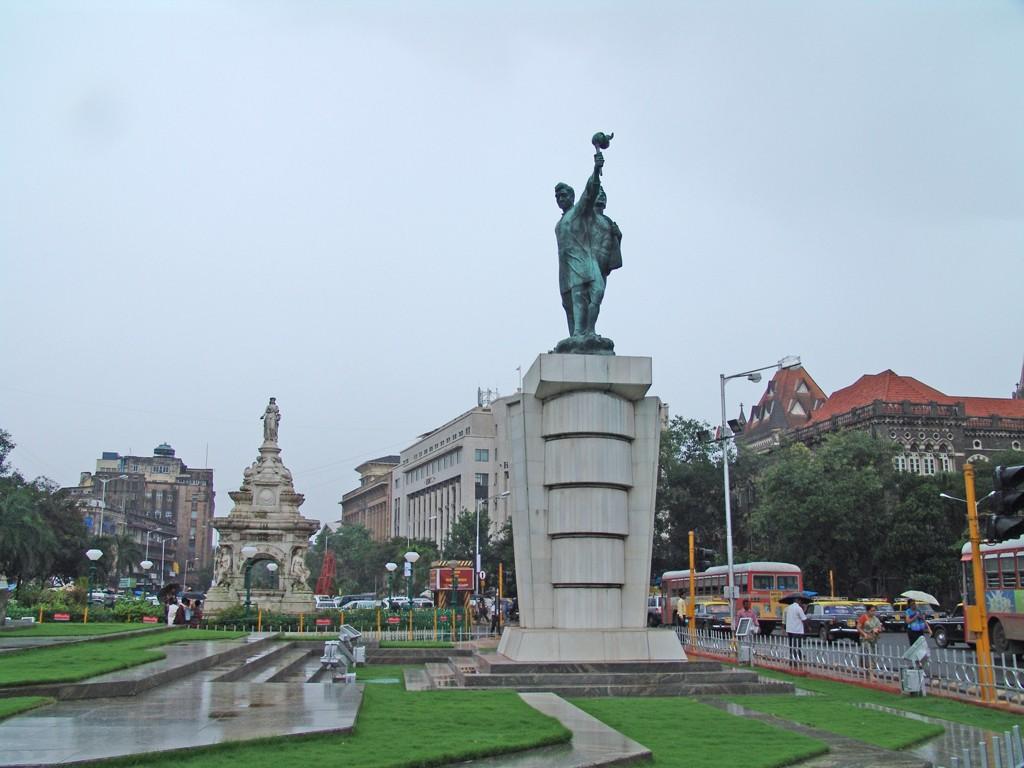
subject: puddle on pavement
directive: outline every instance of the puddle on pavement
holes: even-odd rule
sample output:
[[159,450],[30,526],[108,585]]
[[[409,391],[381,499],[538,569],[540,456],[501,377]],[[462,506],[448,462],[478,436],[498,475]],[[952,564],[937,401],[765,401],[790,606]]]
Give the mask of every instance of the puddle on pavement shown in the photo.
[[1002,736],[991,731],[881,705],[866,702],[853,705],[861,708],[870,709],[922,722],[939,725],[946,730],[943,734],[904,751],[910,754],[928,760],[937,765],[950,765],[953,758],[960,758],[965,749],[976,754],[980,742],[985,742],[990,761],[994,752],[993,745],[997,739],[1001,740]]
[[397,684],[401,682],[399,678],[377,678],[360,680],[357,675],[357,682],[365,684]]

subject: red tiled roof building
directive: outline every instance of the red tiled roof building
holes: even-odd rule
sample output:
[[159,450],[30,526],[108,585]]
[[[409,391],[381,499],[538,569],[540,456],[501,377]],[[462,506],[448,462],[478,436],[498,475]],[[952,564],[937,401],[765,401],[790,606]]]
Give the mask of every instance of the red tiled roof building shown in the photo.
[[[863,375],[851,385],[838,390],[817,405],[811,405],[802,421],[796,414],[790,414],[788,428],[779,423],[775,431],[771,431],[773,385],[777,391],[781,386],[775,382],[782,370],[773,379],[759,404],[769,404],[769,413],[755,422],[753,410],[748,427],[740,440],[745,447],[758,451],[768,450],[784,436],[809,444],[818,441],[826,434],[852,428],[867,430],[876,436],[896,441],[903,451],[895,460],[898,469],[921,474],[959,471],[966,461],[987,461],[991,454],[1006,450],[1020,450],[1024,437],[1024,402],[1019,384],[1013,398],[997,398],[950,396],[912,377],[886,370],[876,374]],[[783,394],[774,407],[793,401]],[[767,428],[757,429],[767,418]]]
[[[745,422],[740,440],[744,446],[760,453],[778,445],[781,436],[808,424],[813,416],[827,401],[827,397],[802,365],[791,368],[780,369],[775,373],[758,403],[751,408],[749,420]],[[743,422],[742,412],[739,421]]]

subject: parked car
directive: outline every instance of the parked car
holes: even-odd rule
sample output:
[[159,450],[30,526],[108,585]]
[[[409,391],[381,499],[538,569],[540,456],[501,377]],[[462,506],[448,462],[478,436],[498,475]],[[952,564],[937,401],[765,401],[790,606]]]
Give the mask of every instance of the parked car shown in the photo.
[[97,604],[104,605],[112,608],[116,600],[116,592],[112,589],[95,589],[90,593],[89,602],[92,604]]
[[965,632],[965,621],[963,604],[959,603],[948,617],[932,619],[928,621],[933,633],[933,637],[938,647],[944,648],[957,643],[961,643],[973,646],[973,644],[967,642]]
[[378,607],[379,605],[378,601],[374,599],[367,599],[365,600],[352,600],[342,605],[340,610],[347,611],[365,609],[373,609]]
[[863,605],[847,601],[840,602],[814,602],[810,604],[805,612],[807,617],[805,624],[805,631],[808,636],[816,636],[823,641],[833,641],[844,638],[856,641],[858,637],[856,624],[859,613],[863,612]]
[[[896,599],[893,604],[893,614],[889,624],[885,628],[891,631],[906,632],[906,627],[905,610],[908,602],[904,599]],[[926,621],[931,621],[945,615],[935,606],[918,603],[916,606]]]
[[662,610],[659,596],[653,595],[649,595],[647,603],[647,625],[650,627],[656,627],[660,625],[662,620]]
[[720,601],[696,603],[694,610],[694,622],[697,629],[732,632],[730,607],[728,602]]

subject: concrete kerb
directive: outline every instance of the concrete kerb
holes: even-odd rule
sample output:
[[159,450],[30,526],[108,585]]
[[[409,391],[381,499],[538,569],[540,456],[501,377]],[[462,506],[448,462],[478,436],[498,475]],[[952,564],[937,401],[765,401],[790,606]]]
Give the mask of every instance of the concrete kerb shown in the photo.
[[[164,669],[153,671],[149,674],[118,680],[87,680],[80,682],[61,682],[0,688],[0,698],[24,696],[45,696],[59,700],[72,700],[132,696],[160,685],[180,679],[182,674],[192,674],[248,655],[274,641],[276,634],[259,637],[251,635],[238,641],[222,641],[226,646],[223,651],[187,661],[179,665],[167,665]],[[99,678],[115,676],[135,668],[128,669],[97,676]]]

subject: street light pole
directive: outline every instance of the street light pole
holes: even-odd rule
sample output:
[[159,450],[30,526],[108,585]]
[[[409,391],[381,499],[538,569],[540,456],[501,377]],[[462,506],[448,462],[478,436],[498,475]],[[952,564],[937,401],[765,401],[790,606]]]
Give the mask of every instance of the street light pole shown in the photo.
[[789,369],[800,365],[800,356],[786,356],[773,365],[766,366],[731,375],[720,374],[721,432],[724,496],[728,582],[728,599],[730,607],[731,625],[735,632],[736,620],[734,558],[731,513],[731,502],[728,447],[730,432],[727,420],[725,394],[725,386],[728,381],[738,378],[745,378],[755,383],[761,381],[761,372],[774,369]]
[[476,530],[475,553],[475,565],[473,581],[474,587],[474,593],[479,594],[479,573],[482,571],[480,549],[480,514],[482,505],[491,501],[506,497],[510,495],[510,491],[506,491],[485,499],[478,499],[476,506]]
[[240,549],[242,555],[246,558],[244,568],[244,584],[246,592],[245,609],[245,616],[247,619],[251,605],[251,572],[255,562],[251,559],[258,551],[256,547],[248,545]]
[[86,551],[86,557],[90,560],[87,581],[87,598],[84,613],[83,623],[88,623],[88,611],[92,598],[92,594],[93,584],[95,580],[96,566],[96,562],[102,557],[103,553],[101,550],[93,548]]
[[114,480],[128,479],[128,474],[123,474],[119,476],[108,478],[96,478],[96,480],[102,484],[101,497],[101,508],[98,535],[94,526],[94,535],[103,536],[103,519],[106,505],[105,502],[105,492],[108,483]]
[[161,540],[161,572],[160,576],[161,582],[161,587],[163,586],[166,579],[165,560],[165,546],[167,541],[176,541],[178,537],[167,537],[162,539]]
[[387,572],[388,586],[388,610],[393,610],[393,575],[398,566],[393,562],[389,562],[384,565]]

